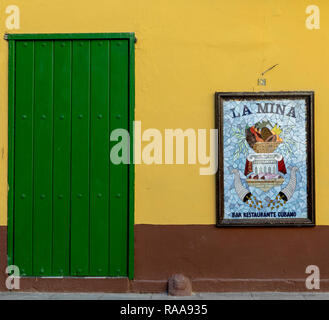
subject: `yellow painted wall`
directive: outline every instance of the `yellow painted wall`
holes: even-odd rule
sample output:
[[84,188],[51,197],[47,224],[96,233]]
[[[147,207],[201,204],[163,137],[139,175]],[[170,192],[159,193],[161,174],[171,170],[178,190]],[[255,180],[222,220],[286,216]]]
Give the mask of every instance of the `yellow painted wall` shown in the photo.
[[[7,32],[5,24],[5,9],[8,4],[19,5],[21,17],[20,33],[135,32],[138,39],[136,46],[136,120],[141,120],[143,128],[214,128],[214,91],[248,91],[315,90],[315,106],[316,210],[317,225],[329,225],[329,220],[329,72],[329,0],[323,0],[174,0],[95,0],[91,1],[69,0],[0,0],[0,7],[0,220],[0,225],[7,225],[7,69],[8,59],[7,43],[2,36]],[[211,224],[215,222],[215,185],[213,176],[199,176],[199,166],[179,165],[136,165],[136,185],[135,222],[157,224]],[[305,29],[306,7],[311,4],[319,5],[320,11],[320,30]],[[276,63],[280,65],[266,74],[268,83],[266,87],[257,87],[257,79],[262,71]]]

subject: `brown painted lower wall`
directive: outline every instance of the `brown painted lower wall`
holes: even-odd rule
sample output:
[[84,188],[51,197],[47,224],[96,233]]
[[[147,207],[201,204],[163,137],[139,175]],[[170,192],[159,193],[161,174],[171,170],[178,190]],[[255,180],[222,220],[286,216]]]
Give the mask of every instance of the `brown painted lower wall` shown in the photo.
[[268,290],[287,291],[306,291],[305,280],[307,276],[305,270],[308,265],[316,265],[320,268],[321,278],[321,289],[329,292],[329,226],[320,226],[312,228],[217,228],[211,225],[194,225],[170,226],[136,225],[135,230],[135,279],[141,281],[145,279],[161,280],[168,279],[173,273],[181,273],[190,278],[192,282],[194,291],[264,291]]
[[[82,278],[27,278],[21,279],[21,290],[28,291],[131,292],[158,292],[165,291],[167,287],[167,280],[172,274],[181,273],[191,279],[193,291],[307,291],[305,284],[306,277],[305,270],[308,265],[317,265],[320,269],[321,280],[320,285],[321,291],[329,291],[329,226],[320,226],[312,228],[217,228],[211,225],[135,225],[135,279],[131,281],[125,278],[90,279]],[[5,289],[5,273],[7,244],[6,237],[7,232],[6,227],[0,227],[0,291]]]

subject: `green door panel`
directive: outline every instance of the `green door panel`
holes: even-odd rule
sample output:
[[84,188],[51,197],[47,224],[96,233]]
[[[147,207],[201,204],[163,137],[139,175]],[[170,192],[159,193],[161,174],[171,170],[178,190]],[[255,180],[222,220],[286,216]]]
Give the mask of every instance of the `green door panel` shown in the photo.
[[117,141],[110,142],[110,135],[113,130],[121,128],[131,131],[133,119],[134,83],[134,34],[117,34],[45,35],[8,35],[9,43],[9,142],[8,173],[9,190],[8,199],[8,262],[18,266],[22,275],[31,276],[125,276],[133,277],[133,219],[133,166],[126,163],[115,164],[110,162],[110,149]]
[[110,45],[108,40],[95,40],[91,42],[91,95],[90,144],[90,224],[90,275],[96,275],[108,274],[109,256],[109,203],[110,199],[109,194],[109,167],[110,151],[109,140],[110,132],[109,123],[110,119],[109,106],[109,69]]
[[[127,274],[127,250],[123,250],[127,245],[128,216],[124,214],[127,210],[128,196],[128,191],[125,182],[128,181],[128,166],[125,164],[115,164],[111,162],[110,167],[110,237],[109,241],[110,245],[110,265],[109,272],[111,276],[122,276]],[[110,69],[110,125],[111,131],[120,128],[128,129],[128,47],[128,41],[124,40],[111,40]],[[117,142],[111,140],[111,147]]]
[[89,269],[89,182],[90,168],[89,164],[90,134],[90,40],[82,41],[73,41],[72,56],[72,159],[72,169],[71,200],[71,274],[80,276],[84,275],[88,275]]
[[71,67],[72,41],[54,41],[54,95],[54,105],[53,110],[54,120],[54,130],[53,151],[54,155],[53,162],[53,250],[52,273],[55,276],[66,276],[70,275],[70,212],[71,196],[70,192],[71,174],[71,78],[72,74]]
[[33,175],[34,179],[33,183],[34,187],[33,194],[33,275],[42,275],[51,273],[52,245],[52,162],[53,156],[52,152],[53,128],[53,86],[52,82],[53,76],[53,41],[40,41],[35,43],[34,48],[34,115],[33,120],[34,124],[33,139]]
[[16,55],[15,76],[15,114],[14,118],[15,126],[15,132],[13,135],[15,138],[15,144],[14,149],[15,155],[14,160],[15,184],[14,195],[15,223],[11,220],[14,226],[12,239],[14,255],[13,260],[20,268],[21,275],[31,275],[33,268],[32,260],[33,218],[33,124],[34,84],[34,42],[25,41],[23,42],[17,42],[15,50]]

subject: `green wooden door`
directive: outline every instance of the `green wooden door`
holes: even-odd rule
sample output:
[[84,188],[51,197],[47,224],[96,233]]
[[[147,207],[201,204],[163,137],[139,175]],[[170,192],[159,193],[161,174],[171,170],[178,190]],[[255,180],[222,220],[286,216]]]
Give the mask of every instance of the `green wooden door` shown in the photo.
[[118,127],[132,132],[134,93],[134,34],[77,34],[73,35],[8,35],[9,45],[9,149],[8,246],[9,264],[18,265],[22,276],[133,276],[133,165],[110,163],[110,132]]

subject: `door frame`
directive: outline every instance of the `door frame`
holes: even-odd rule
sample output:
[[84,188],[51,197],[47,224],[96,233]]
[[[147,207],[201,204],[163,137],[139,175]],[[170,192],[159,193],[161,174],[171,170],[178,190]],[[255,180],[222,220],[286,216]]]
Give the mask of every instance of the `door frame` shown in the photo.
[[130,137],[130,162],[128,170],[128,275],[129,279],[134,279],[134,189],[135,173],[133,157],[134,144],[132,137],[134,137],[134,120],[135,98],[135,33],[66,33],[64,34],[5,34],[5,40],[8,40],[8,173],[7,177],[8,181],[8,194],[7,205],[8,215],[7,248],[7,262],[9,266],[13,263],[14,245],[13,243],[14,239],[14,161],[15,125],[15,47],[16,41],[27,40],[75,40],[80,39],[91,40],[95,39],[118,40],[128,40],[129,52],[129,96],[128,125]]

